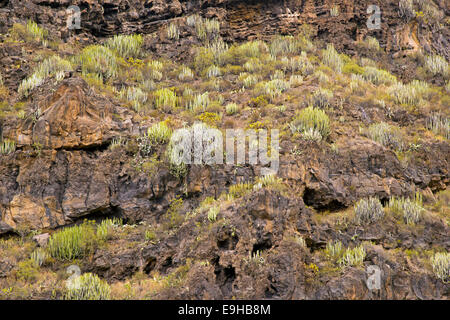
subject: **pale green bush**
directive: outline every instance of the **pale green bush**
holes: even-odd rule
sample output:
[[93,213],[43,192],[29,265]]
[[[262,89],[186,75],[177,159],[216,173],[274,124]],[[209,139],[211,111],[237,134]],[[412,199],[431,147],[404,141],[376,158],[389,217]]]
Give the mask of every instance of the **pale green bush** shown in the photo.
[[329,106],[330,102],[333,98],[333,93],[329,90],[321,88],[318,88],[313,94],[312,98],[312,102],[313,106],[320,108],[325,108]]
[[89,74],[91,73],[96,74],[103,79],[112,78],[116,77],[118,73],[119,65],[118,59],[114,52],[108,48],[104,46],[95,45],[91,45],[83,49],[82,53],[77,57],[77,61],[81,64],[82,74]]
[[192,70],[188,67],[184,66],[183,67],[181,71],[178,76],[179,80],[181,81],[192,80],[194,78],[194,74]]
[[340,259],[339,258],[338,263],[341,267],[356,266],[361,266],[363,263],[364,259],[366,256],[366,252],[363,246],[359,246],[352,249],[348,248],[344,253]]
[[93,249],[97,241],[97,239],[94,226],[90,223],[87,222],[80,225],[65,228],[53,234],[49,239],[48,248],[50,255],[54,258],[61,260],[71,260],[84,257],[89,252]]
[[25,97],[29,96],[32,90],[38,87],[43,84],[46,78],[50,76],[55,76],[57,81],[62,79],[57,75],[63,74],[67,71],[72,71],[72,66],[70,62],[66,60],[62,59],[58,56],[54,55],[46,59],[40,63],[38,65],[34,70],[33,74],[29,77],[23,80],[19,86],[18,91],[19,95]]
[[208,212],[208,220],[211,222],[215,222],[220,211],[220,208],[214,206],[210,208]]
[[356,203],[354,207],[355,217],[356,223],[360,224],[360,225],[364,224],[368,224],[379,220],[384,217],[384,210],[382,205],[379,199],[374,197],[370,197],[366,199],[362,199],[357,203]]
[[342,243],[339,241],[329,241],[326,246],[325,251],[326,256],[330,259],[332,260],[336,260],[336,261],[342,256],[344,252],[344,248]]
[[344,63],[341,57],[337,51],[335,49],[333,44],[328,44],[326,49],[322,51],[322,55],[323,63],[334,70],[335,71],[340,73],[341,72],[344,65]]
[[202,94],[198,94],[194,96],[191,100],[187,101],[186,106],[187,109],[190,110],[194,112],[202,112],[206,111],[210,103],[209,92],[205,92]]
[[41,248],[36,248],[32,253],[30,258],[33,262],[34,266],[37,268],[42,266],[49,257],[49,255],[47,251],[45,249]]
[[100,279],[97,275],[90,273],[86,273],[74,279],[64,295],[64,300],[110,300],[110,287],[106,281]]
[[420,221],[422,214],[424,210],[422,202],[422,197],[420,193],[416,193],[415,197],[413,199],[401,197],[391,197],[388,204],[389,209],[395,212],[402,214],[404,219],[405,223],[413,225]]
[[289,125],[291,130],[293,133],[298,132],[303,133],[311,129],[318,131],[322,137],[322,138],[326,139],[330,132],[330,122],[328,117],[324,111],[318,108],[315,108],[311,106],[300,111],[300,112]]
[[113,219],[108,219],[102,220],[100,224],[98,226],[97,224],[97,229],[96,234],[98,239],[103,241],[108,239],[111,238],[114,228],[116,228],[122,225],[122,220],[118,218],[111,218]]
[[167,29],[167,36],[169,39],[178,40],[180,35],[178,27],[175,23],[170,23]]
[[444,76],[448,75],[449,71],[449,66],[447,61],[442,57],[438,55],[433,55],[431,56],[425,56],[425,67],[432,75],[436,75],[440,74]]
[[385,85],[391,85],[396,83],[397,81],[396,77],[385,70],[377,69],[376,67],[366,66],[368,67],[364,67],[364,71],[363,75],[362,75],[364,79],[369,81],[376,85],[384,84]]
[[106,41],[105,46],[114,51],[122,57],[127,58],[131,57],[135,58],[140,56],[142,54],[141,49],[143,43],[143,39],[142,35],[133,34],[135,35],[117,35],[111,38]]
[[443,253],[437,253],[433,255],[430,259],[434,274],[436,275],[436,277],[446,284],[450,282],[450,253],[446,252],[441,252]]
[[380,123],[372,124],[367,130],[366,135],[371,139],[377,142],[386,147],[391,147],[398,151],[402,151],[405,146],[403,135],[398,127],[382,122]]
[[134,110],[139,113],[142,109],[144,104],[147,102],[148,98],[147,94],[141,89],[137,87],[129,87],[126,89],[122,89],[119,93],[119,97],[123,99],[125,99],[131,102]]
[[439,113],[433,113],[428,119],[426,125],[429,130],[438,135],[440,135],[450,140],[450,118],[446,117],[443,115]]
[[0,144],[0,155],[7,155],[13,153],[16,149],[16,145],[14,141],[7,139],[3,139]]
[[171,111],[173,110],[177,107],[178,103],[178,98],[175,92],[169,89],[165,88],[158,90],[154,92],[153,97],[153,102],[156,109],[166,111]]
[[232,115],[238,112],[239,111],[239,107],[238,105],[234,103],[229,103],[231,104],[227,104],[225,108],[228,115]]

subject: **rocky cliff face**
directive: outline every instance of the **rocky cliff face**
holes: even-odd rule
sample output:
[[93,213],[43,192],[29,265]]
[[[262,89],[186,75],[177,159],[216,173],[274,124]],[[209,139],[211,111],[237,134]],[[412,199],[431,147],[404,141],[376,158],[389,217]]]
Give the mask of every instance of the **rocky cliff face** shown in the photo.
[[[450,287],[434,277],[419,259],[433,250],[450,250],[448,210],[437,216],[428,211],[418,227],[409,227],[390,217],[381,223],[364,227],[354,224],[346,214],[359,199],[375,196],[385,205],[392,196],[411,196],[419,189],[431,207],[440,191],[446,190],[450,182],[450,145],[447,138],[431,138],[425,129],[428,119],[427,110],[390,110],[366,101],[347,99],[337,93],[332,118],[347,125],[336,125],[328,140],[340,147],[332,152],[328,146],[292,139],[281,139],[279,176],[289,190],[258,189],[233,202],[221,202],[218,222],[208,227],[208,211],[202,210],[173,229],[158,233],[158,240],[149,244],[140,233],[131,232],[123,239],[114,239],[108,248],[98,248],[83,265],[84,271],[94,272],[112,283],[129,280],[135,273],[169,275],[187,264],[182,287],[166,287],[155,294],[154,298],[210,299],[251,298],[314,299],[448,299]],[[4,85],[11,93],[5,100],[10,105],[25,105],[23,117],[8,116],[0,120],[0,132],[3,140],[15,141],[16,151],[0,156],[0,237],[37,230],[49,231],[88,219],[119,216],[128,224],[163,225],[176,197],[184,200],[179,213],[186,217],[208,197],[218,199],[233,185],[246,181],[254,181],[260,174],[261,166],[190,166],[185,179],[175,177],[167,163],[160,163],[149,173],[136,162],[136,138],[152,124],[169,116],[165,113],[140,115],[118,99],[116,94],[109,95],[88,83],[77,69],[64,74],[58,83],[49,78],[25,99],[16,93],[21,81],[31,74],[35,45],[4,41],[0,47],[0,68]],[[190,33],[183,19],[194,12],[222,23],[220,35],[229,43],[257,39],[267,40],[275,34],[297,34],[301,26],[309,23],[311,38],[320,43],[333,42],[337,49],[352,56],[377,58],[358,47],[358,41],[369,35],[376,36],[384,50],[379,62],[406,81],[415,75],[411,68],[404,68],[411,60],[396,60],[418,52],[438,54],[449,60],[448,2],[434,1],[439,16],[434,22],[403,16],[396,1],[369,1],[382,9],[381,29],[370,31],[366,27],[368,1],[305,1],[174,0],[123,1],[0,0],[0,30],[3,41],[13,24],[32,19],[50,30],[50,37],[61,38],[80,47],[119,34],[145,33],[144,47],[153,56],[192,64],[192,46],[201,44]],[[367,289],[365,270],[361,268],[337,269],[324,262],[321,254],[330,240],[340,240],[345,246],[370,241],[364,264],[381,266],[383,287],[375,292]],[[402,126],[411,137],[422,136],[419,147],[408,149],[406,161],[395,150],[359,135],[359,126],[388,120]],[[285,114],[271,120],[274,125],[290,122],[306,96],[317,84],[316,78],[309,78],[303,87],[291,90],[303,100],[293,108],[287,98],[284,102],[290,107]],[[82,29],[73,31],[66,29],[66,9],[71,3],[81,8]],[[441,86],[429,101],[448,109],[448,100],[438,98],[444,94],[445,76],[437,76],[428,82]],[[0,253],[0,279],[11,277],[18,262]],[[176,44],[164,35],[166,24],[180,20],[180,39]],[[109,146],[119,137],[135,141],[125,147],[113,149]],[[177,127],[186,122],[182,114],[170,114]],[[330,6],[339,5],[339,16],[330,16]],[[256,116],[253,110],[237,121],[246,121]],[[252,255],[264,253],[263,262],[253,261]],[[239,88],[234,88],[227,99],[235,99]],[[126,80],[115,80],[114,87],[128,84]],[[300,235],[307,243],[295,241]]]

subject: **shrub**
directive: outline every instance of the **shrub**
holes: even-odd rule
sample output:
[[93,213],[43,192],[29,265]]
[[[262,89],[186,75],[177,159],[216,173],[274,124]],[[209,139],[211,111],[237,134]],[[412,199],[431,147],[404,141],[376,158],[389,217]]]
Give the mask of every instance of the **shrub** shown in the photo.
[[153,145],[154,144],[165,144],[169,142],[172,134],[172,130],[167,126],[166,122],[160,122],[158,123],[153,125],[149,128],[148,128],[146,136],[148,137],[149,141],[151,141]]
[[276,57],[281,54],[281,55],[285,55],[298,52],[301,48],[298,39],[293,37],[294,36],[276,36],[270,44],[269,49],[270,54],[274,57]]
[[66,60],[62,59],[58,56],[54,55],[46,59],[39,64],[35,69],[32,75],[26,79],[23,80],[18,89],[19,96],[27,97],[31,92],[35,88],[39,86],[43,83],[46,78],[52,75],[56,76],[57,80],[62,80],[59,76],[60,74],[64,74],[64,72],[72,70],[72,66],[70,62]]
[[49,257],[48,253],[45,249],[41,248],[37,248],[37,249],[33,251],[30,258],[36,268],[38,268],[42,266]]
[[307,141],[314,141],[318,143],[322,140],[322,136],[320,132],[316,129],[312,128],[310,128],[302,132],[302,138]]
[[296,87],[300,86],[303,82],[303,77],[299,75],[291,75],[290,80],[289,78],[289,83],[290,87]]
[[363,46],[367,49],[373,51],[379,51],[381,48],[379,43],[377,39],[369,36],[360,44]]
[[333,5],[330,9],[330,15],[331,17],[335,17],[339,16],[340,11],[340,7],[337,5]]
[[97,230],[96,234],[98,239],[101,240],[106,240],[111,237],[114,228],[122,225],[122,220],[117,218],[111,218],[113,219],[108,219],[102,220],[102,222],[98,225],[97,226]]
[[366,199],[362,199],[357,203],[355,204],[354,209],[356,222],[361,225],[364,224],[368,224],[379,220],[384,217],[384,212],[383,207],[379,199],[374,197],[370,197]]
[[422,197],[420,193],[416,193],[414,199],[406,198],[402,197],[396,198],[398,197],[391,197],[388,204],[389,209],[395,212],[402,214],[405,222],[412,225],[416,224],[420,220],[422,213],[424,210],[422,202]]
[[335,71],[340,73],[341,72],[344,65],[343,61],[341,57],[337,51],[335,49],[333,44],[328,44],[326,49],[322,51],[322,55],[323,63],[331,68]]
[[311,129],[318,131],[322,137],[322,138],[326,139],[330,132],[330,127],[329,118],[323,110],[313,107],[309,107],[302,110],[299,114],[290,124],[291,131],[294,133],[297,132],[304,132]]
[[119,92],[119,97],[120,97],[129,101],[132,103],[133,108],[136,112],[140,112],[142,109],[143,105],[147,102],[148,98],[147,94],[141,89],[137,87],[129,87],[126,89],[127,90],[123,89]]
[[367,136],[374,141],[375,141],[386,147],[391,147],[401,152],[404,148],[403,136],[399,128],[395,126],[382,122],[380,123],[372,124],[367,130]]
[[366,256],[366,252],[363,246],[359,246],[352,249],[348,249],[343,253],[342,257],[338,260],[338,264],[342,267],[351,266],[355,266],[362,265],[365,257]]
[[239,183],[229,187],[228,198],[231,199],[239,198],[243,196],[252,190],[253,190],[253,185],[250,183]]
[[286,81],[281,79],[274,79],[269,81],[258,84],[256,88],[255,89],[258,94],[266,95],[273,99],[278,96],[279,96],[286,90],[290,88],[290,84]]
[[325,253],[329,259],[336,260],[336,261],[342,256],[344,252],[344,248],[341,242],[339,241],[329,241],[326,246]]
[[48,248],[50,255],[54,258],[61,260],[71,260],[84,257],[87,254],[92,251],[95,246],[97,241],[95,229],[92,223],[86,222],[85,223],[71,227],[66,228],[53,234],[49,239]]
[[376,67],[366,66],[368,67],[364,67],[364,71],[363,76],[364,79],[369,81],[376,85],[384,84],[387,85],[391,85],[396,83],[397,81],[396,77],[385,70],[374,68]]
[[439,113],[433,113],[428,119],[426,125],[429,130],[438,135],[440,135],[450,140],[450,118],[447,118]]
[[441,280],[444,283],[449,283],[450,279],[450,253],[446,252],[441,252],[443,253],[437,253],[433,255],[430,259],[434,274],[435,274],[437,278]]
[[86,273],[76,278],[75,278],[67,290],[64,296],[64,300],[110,300],[110,287],[106,281],[100,279],[97,275],[90,273]]
[[238,112],[239,111],[239,107],[238,105],[234,103],[229,103],[231,104],[227,104],[225,108],[226,112],[228,115],[232,115]]
[[141,48],[143,43],[143,39],[142,35],[133,34],[135,35],[116,35],[112,38],[108,39],[105,44],[106,47],[116,52],[122,57],[127,58],[131,57],[135,58],[141,56]]
[[[26,29],[27,37],[28,37],[35,41],[40,42],[45,46],[47,45],[48,32],[47,30],[38,26],[34,21],[28,20],[26,25]],[[26,37],[25,41],[29,40]]]
[[220,208],[218,207],[211,207],[208,212],[208,220],[211,222],[215,222],[220,211]]
[[153,102],[156,109],[166,111],[171,111],[177,107],[178,103],[178,98],[175,92],[169,89],[165,88],[158,90],[154,92],[153,97]]
[[422,95],[427,92],[424,86],[419,82],[415,82],[407,85],[401,83],[397,83],[388,89],[388,92],[397,104],[403,104],[415,106],[419,106],[420,104]]
[[206,72],[207,77],[210,78],[221,76],[221,73],[220,68],[214,65],[213,65],[209,67]]
[[244,88],[249,88],[255,85],[258,81],[258,77],[254,75],[250,75],[245,73],[241,73],[239,76],[238,80],[241,81],[242,84]]
[[192,111],[195,112],[201,111],[202,112],[206,111],[206,110],[210,103],[209,94],[208,92],[204,92],[203,94],[198,94],[192,99],[188,101],[187,100],[186,107],[187,109]]
[[38,268],[35,264],[33,260],[29,259],[21,261],[17,264],[17,268],[15,274],[17,278],[26,281],[34,281],[38,278],[39,274]]
[[194,74],[192,70],[188,67],[184,66],[183,67],[181,71],[178,76],[178,79],[181,81],[192,80],[194,78]]
[[442,57],[438,55],[434,55],[430,56],[426,56],[425,59],[425,68],[433,75],[435,75],[440,74],[444,76],[448,74],[448,62]]
[[179,38],[179,31],[178,26],[174,23],[170,23],[167,29],[167,37],[170,39],[178,40]]
[[315,91],[312,97],[312,102],[313,106],[320,108],[325,108],[329,106],[330,102],[333,97],[333,93],[329,90],[320,88],[319,89]]
[[138,143],[139,149],[141,153],[144,157],[150,155],[154,150],[155,145],[168,143],[170,139],[172,134],[172,130],[166,125],[166,122],[160,122],[153,125],[147,129],[147,132],[138,138]]
[[7,139],[3,139],[0,144],[0,154],[3,155],[7,155],[14,152],[16,149],[16,145],[14,141]]
[[118,59],[114,52],[108,48],[104,46],[96,45],[92,45],[83,49],[80,55],[77,59],[81,65],[82,73],[85,74],[93,73],[104,79],[117,77],[119,65]]
[[277,178],[275,174],[268,174],[266,175],[257,177],[254,184],[253,189],[257,189],[269,187],[280,186],[282,183],[282,178]]

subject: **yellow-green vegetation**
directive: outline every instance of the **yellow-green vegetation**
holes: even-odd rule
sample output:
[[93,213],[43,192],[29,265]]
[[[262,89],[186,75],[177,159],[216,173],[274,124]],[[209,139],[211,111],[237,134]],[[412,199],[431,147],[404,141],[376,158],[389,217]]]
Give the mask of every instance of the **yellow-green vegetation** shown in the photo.
[[167,88],[163,88],[158,90],[153,93],[153,103],[155,108],[162,111],[167,112],[173,111],[177,106],[178,104],[178,99],[177,94],[173,91]]
[[97,229],[96,234],[98,239],[102,241],[109,240],[112,236],[114,229],[120,226],[122,226],[122,220],[118,218],[113,218],[111,219],[106,219],[102,220],[100,224],[97,225]]
[[110,287],[107,282],[101,279],[97,275],[90,273],[86,273],[70,281],[69,287],[66,292],[64,296],[64,300],[110,300],[111,291]]
[[3,139],[0,143],[0,155],[7,155],[13,153],[16,149],[16,145],[14,141],[7,139]]
[[424,210],[423,206],[422,195],[418,191],[413,199],[401,197],[391,197],[388,204],[388,208],[394,212],[402,215],[404,220],[407,224],[413,225],[420,221],[422,214]]
[[208,220],[211,222],[215,222],[220,211],[220,208],[214,206],[210,208],[208,212]]
[[114,52],[110,49],[104,46],[96,45],[91,45],[83,49],[80,55],[75,58],[75,61],[81,65],[82,73],[83,75],[94,74],[101,79],[113,78],[117,76],[120,62],[118,58]]
[[324,111],[318,108],[317,109],[311,106],[300,111],[300,112],[289,125],[292,132],[295,133],[295,132],[304,133],[311,130],[318,132],[323,139],[326,139],[330,132],[330,122],[328,117]]
[[449,283],[450,281],[450,253],[448,252],[440,252],[433,255],[430,260],[432,265],[433,271],[436,277],[442,281],[444,283]]
[[178,26],[174,23],[170,23],[167,29],[167,36],[169,39],[178,40],[180,35],[179,32]]
[[129,58],[131,57],[136,58],[140,56],[142,52],[141,53],[141,48],[143,43],[143,39],[142,35],[138,35],[117,35],[112,38],[108,39],[105,44],[106,47],[116,52],[120,56],[124,58]]
[[188,97],[186,104],[186,109],[193,111],[194,113],[198,112],[202,112],[206,111],[210,103],[209,92],[203,92],[205,93],[195,95],[195,96],[189,99]]
[[377,221],[383,218],[385,213],[382,205],[379,199],[374,197],[368,197],[370,198],[360,200],[356,203],[354,207],[355,217],[355,222],[360,225],[367,224]]
[[50,237],[48,247],[49,252],[52,257],[61,260],[72,260],[77,258],[81,258],[92,252],[96,246],[98,242],[95,225],[92,222],[86,221],[84,223],[71,227],[67,227],[62,230],[55,233]]
[[174,198],[170,203],[169,207],[166,213],[164,218],[165,220],[164,226],[168,229],[173,229],[178,227],[182,224],[184,220],[184,216],[182,214],[181,210],[183,206],[183,200],[180,198]]
[[228,195],[229,199],[232,199],[239,198],[250,192],[252,189],[253,191],[253,184],[249,183],[237,183],[239,184],[231,185],[229,188]]
[[343,245],[342,242],[338,241],[328,241],[325,249],[325,253],[328,259],[329,259],[336,262],[340,258],[341,258],[345,250]]
[[438,55],[433,55],[429,56],[425,56],[425,66],[426,70],[430,72],[433,75],[437,75],[439,74],[445,76],[449,75],[449,65],[445,58],[442,57]]
[[144,104],[146,103],[148,99],[148,95],[141,89],[137,87],[129,87],[120,91],[119,92],[119,97],[123,99],[125,99],[131,102],[133,108],[136,112],[140,112],[143,108]]
[[342,71],[344,64],[343,60],[340,55],[335,49],[333,44],[328,44],[326,50],[325,48],[322,52],[322,60],[325,65],[331,68],[335,71],[340,73]]
[[313,94],[312,98],[312,102],[313,106],[320,108],[325,108],[329,106],[331,101],[333,97],[333,93],[329,90],[321,88],[318,88]]
[[364,67],[364,71],[362,75],[364,79],[371,82],[376,85],[382,85],[380,84],[388,85],[392,85],[396,83],[397,83],[397,78],[386,70],[378,69],[376,67],[366,66],[368,67]]
[[405,145],[404,141],[404,137],[399,127],[383,122],[377,123],[370,125],[365,132],[368,137],[374,141],[375,141],[386,147],[391,147],[396,150],[401,151],[404,149]]
[[66,60],[60,58],[59,56],[53,55],[42,62],[36,67],[32,75],[22,81],[18,89],[18,92],[20,96],[26,97],[30,94],[32,90],[39,86],[44,82],[47,77],[52,76],[58,81],[64,78],[64,73],[72,70],[72,66],[70,62]]
[[354,248],[347,248],[340,258],[338,259],[338,263],[341,267],[356,266],[361,266],[363,263],[366,253],[365,248],[361,245]]
[[437,135],[440,135],[450,140],[450,118],[446,117],[443,115],[439,113],[434,113],[428,118],[427,123],[427,128]]
[[38,248],[34,250],[30,257],[31,261],[33,261],[35,267],[37,268],[42,266],[47,260],[50,257],[47,251],[48,250],[46,250],[42,248]]
[[226,113],[229,115],[231,115],[236,114],[239,110],[239,106],[235,103],[230,103],[225,106]]

